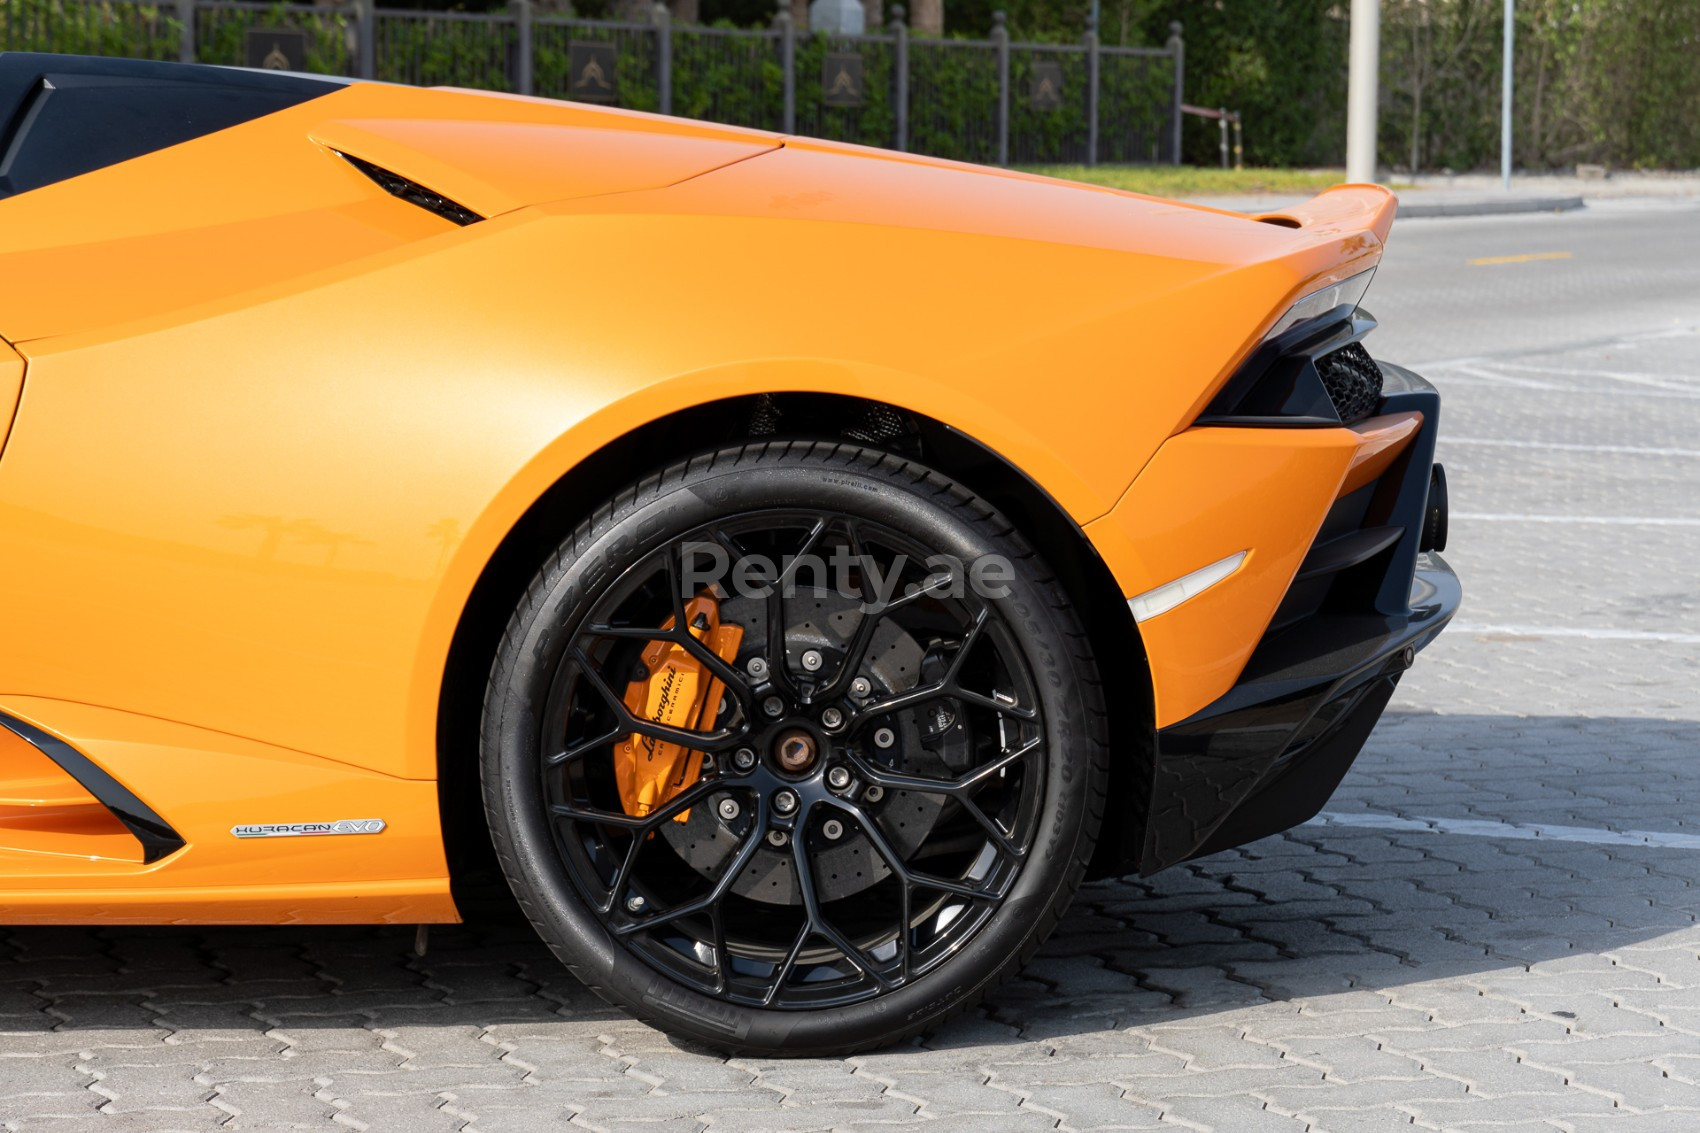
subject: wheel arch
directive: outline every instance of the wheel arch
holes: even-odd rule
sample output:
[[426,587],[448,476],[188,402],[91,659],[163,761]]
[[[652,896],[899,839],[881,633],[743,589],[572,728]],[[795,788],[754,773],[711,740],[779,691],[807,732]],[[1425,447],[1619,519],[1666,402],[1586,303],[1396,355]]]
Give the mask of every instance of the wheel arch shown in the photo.
[[610,490],[674,463],[680,455],[748,440],[847,440],[922,460],[993,503],[1045,554],[1086,624],[1106,689],[1112,754],[1107,815],[1136,818],[1109,826],[1121,835],[1101,839],[1088,876],[1110,876],[1137,852],[1149,800],[1154,728],[1150,672],[1140,635],[1110,571],[1076,521],[1037,483],[1008,459],[961,431],[930,417],[856,396],[815,393],[775,393],[737,396],[678,409],[607,441],[556,480],[513,525],[488,559],[459,614],[442,674],[436,725],[437,776],[443,836],[456,895],[463,908],[489,885],[500,885],[482,811],[477,771],[480,719],[488,674],[510,614],[545,557],[602,502]]

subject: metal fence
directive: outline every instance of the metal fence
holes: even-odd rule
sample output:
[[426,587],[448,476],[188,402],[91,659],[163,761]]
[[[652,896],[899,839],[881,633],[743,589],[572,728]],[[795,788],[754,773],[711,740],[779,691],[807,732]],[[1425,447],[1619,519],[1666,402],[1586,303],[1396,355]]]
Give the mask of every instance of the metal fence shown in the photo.
[[1079,44],[1012,43],[1000,11],[989,39],[913,38],[900,5],[890,8],[887,28],[857,36],[798,33],[784,9],[768,29],[675,25],[658,3],[649,22],[592,21],[533,11],[530,0],[513,0],[507,11],[476,13],[378,8],[369,0],[338,5],[219,0],[3,0],[0,4],[0,49],[126,56],[293,69],[421,85],[453,85],[579,100],[986,163],[1178,163],[1185,59],[1180,23],[1162,48],[1105,47],[1091,30]]

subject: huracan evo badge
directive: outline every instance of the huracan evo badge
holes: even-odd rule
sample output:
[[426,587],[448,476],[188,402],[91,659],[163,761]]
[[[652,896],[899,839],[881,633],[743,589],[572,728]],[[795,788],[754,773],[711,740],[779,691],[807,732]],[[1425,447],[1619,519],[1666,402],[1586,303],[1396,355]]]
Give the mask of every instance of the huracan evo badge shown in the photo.
[[381,833],[386,827],[385,820],[373,818],[322,822],[242,824],[232,827],[231,832],[234,837],[241,838],[316,836],[368,834]]

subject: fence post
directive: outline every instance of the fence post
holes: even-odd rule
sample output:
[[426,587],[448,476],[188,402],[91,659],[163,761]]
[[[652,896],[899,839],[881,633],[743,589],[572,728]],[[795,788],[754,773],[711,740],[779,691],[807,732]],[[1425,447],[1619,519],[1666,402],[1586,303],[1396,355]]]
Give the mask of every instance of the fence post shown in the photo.
[[1226,171],[1229,167],[1229,129],[1228,112],[1223,108],[1218,108],[1219,134],[1219,146],[1221,167]]
[[184,63],[194,63],[196,58],[195,13],[195,0],[177,0],[176,6],[181,25],[180,38],[180,61]]
[[1167,42],[1167,49],[1174,60],[1174,79],[1171,111],[1172,123],[1171,127],[1172,163],[1176,165],[1181,164],[1184,76],[1184,42],[1182,36],[1182,22],[1173,20],[1170,25],[1171,34]]
[[1086,39],[1088,74],[1087,106],[1088,124],[1087,151],[1087,165],[1094,166],[1098,163],[1099,131],[1100,71],[1100,45],[1096,17],[1088,16]]
[[999,90],[997,114],[997,161],[1000,166],[1008,165],[1009,155],[1010,78],[1010,43],[1005,11],[1000,10],[993,12],[992,38],[996,46]]
[[782,132],[788,134],[795,133],[795,24],[788,5],[782,3],[773,23],[779,36],[783,74],[783,107]]
[[374,10],[375,0],[357,0],[357,74],[359,78],[370,80],[376,78],[375,14]]
[[516,40],[517,65],[516,86],[518,93],[532,96],[534,88],[533,14],[531,0],[512,0],[512,11],[516,26]]
[[651,11],[656,37],[656,51],[658,110],[661,114],[672,114],[671,59],[671,12],[664,3],[657,2],[652,7]]
[[892,26],[894,38],[895,102],[895,150],[906,151],[908,147],[908,95],[909,87],[908,58],[909,38],[906,8],[898,3],[889,10],[888,20]]

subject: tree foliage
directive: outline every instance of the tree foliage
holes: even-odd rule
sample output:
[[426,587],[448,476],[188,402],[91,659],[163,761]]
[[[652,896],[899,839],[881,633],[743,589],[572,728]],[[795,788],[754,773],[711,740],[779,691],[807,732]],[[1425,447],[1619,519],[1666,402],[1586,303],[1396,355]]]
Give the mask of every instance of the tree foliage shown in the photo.
[[[1621,167],[1692,167],[1700,164],[1700,121],[1693,112],[1700,98],[1700,0],[1518,0],[1516,12],[1514,91],[1514,159],[1519,168],[1549,168],[1589,161]],[[1402,168],[1469,168],[1497,162],[1499,153],[1502,52],[1502,6],[1499,0],[1385,0],[1383,12],[1381,159]]]
[[[1700,167],[1700,0],[1517,0],[1514,99],[1515,160],[1520,168],[1558,168],[1589,161],[1621,167]],[[1337,165],[1343,161],[1348,13],[1346,0],[1101,0],[1103,42],[1161,45],[1173,19],[1183,22],[1187,64],[1186,99],[1191,104],[1239,110],[1245,118],[1246,162],[1263,165]],[[1389,168],[1472,169],[1498,163],[1503,0],[1381,0],[1380,158]],[[989,27],[993,8],[1004,8],[1016,38],[1074,38],[1084,33],[1088,3],[1047,0],[949,0],[950,28],[975,35]],[[1215,123],[1192,119],[1185,126],[1187,158],[1200,164],[1217,160]]]

